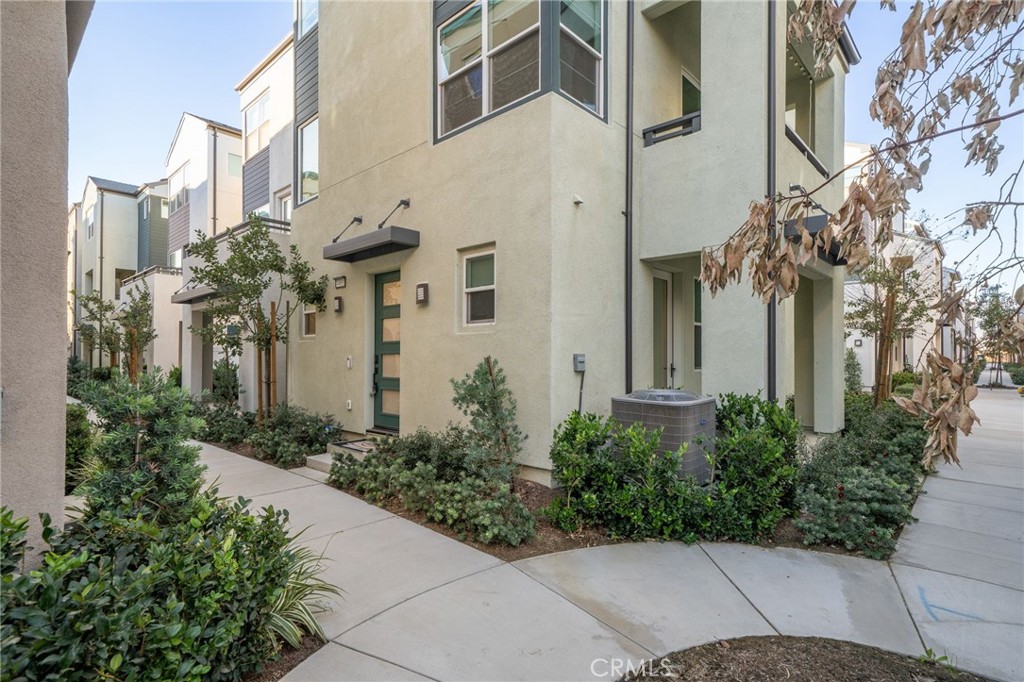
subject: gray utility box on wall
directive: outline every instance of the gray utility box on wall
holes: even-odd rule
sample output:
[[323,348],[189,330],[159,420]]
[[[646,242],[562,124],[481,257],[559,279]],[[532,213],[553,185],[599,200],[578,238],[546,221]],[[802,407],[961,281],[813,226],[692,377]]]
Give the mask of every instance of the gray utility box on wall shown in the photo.
[[713,450],[716,433],[716,402],[714,397],[697,395],[689,392],[669,389],[641,389],[627,395],[612,398],[612,417],[625,426],[638,422],[650,429],[663,428],[661,443],[661,452],[675,452],[683,443],[688,446],[683,458],[679,476],[693,476],[700,483],[707,483],[710,477],[710,469],[705,458],[705,450]]

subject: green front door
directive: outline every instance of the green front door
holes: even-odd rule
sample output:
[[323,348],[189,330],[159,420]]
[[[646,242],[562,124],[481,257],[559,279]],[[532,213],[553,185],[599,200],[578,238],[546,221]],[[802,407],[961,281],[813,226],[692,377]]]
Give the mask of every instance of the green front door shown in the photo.
[[375,275],[375,309],[374,324],[375,328],[374,361],[374,427],[398,431],[399,427],[400,381],[400,308],[401,292],[400,271]]

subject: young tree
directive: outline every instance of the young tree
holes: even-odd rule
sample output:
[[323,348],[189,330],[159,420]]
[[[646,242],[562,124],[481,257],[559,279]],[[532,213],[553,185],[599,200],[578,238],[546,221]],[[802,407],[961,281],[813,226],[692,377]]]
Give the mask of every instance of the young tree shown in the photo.
[[100,363],[102,367],[102,353],[107,353],[111,367],[117,366],[117,355],[121,344],[120,329],[113,317],[116,306],[114,302],[103,299],[98,292],[87,294],[80,294],[73,289],[72,293],[82,310],[82,314],[77,323],[75,329],[81,336],[83,343],[87,345],[90,351],[99,350],[101,354]]
[[894,344],[915,330],[930,317],[928,301],[934,300],[935,292],[921,282],[921,273],[913,268],[910,258],[904,255],[888,259],[877,257],[860,274],[862,291],[848,303],[845,325],[875,339],[875,381],[874,402],[876,407],[891,396],[892,358]]
[[118,367],[120,357],[131,383],[137,383],[141,368],[140,364],[143,351],[157,336],[153,322],[152,297],[147,284],[143,281],[136,287],[127,289],[127,299],[120,304],[101,298],[97,291],[84,296],[72,291],[84,312],[76,328],[85,343],[108,354],[111,367]]
[[[815,258],[819,248],[831,249],[834,244],[853,270],[866,267],[870,261],[869,230],[873,248],[880,249],[893,240],[893,220],[909,210],[908,190],[920,190],[932,160],[931,141],[944,135],[962,134],[967,165],[980,165],[986,174],[995,174],[1003,147],[997,134],[1003,120],[1024,114],[1024,107],[1003,113],[1002,102],[1013,106],[1024,83],[1024,61],[1019,43],[1024,32],[1024,1],[918,0],[910,5],[899,43],[879,68],[869,114],[884,127],[887,137],[865,157],[833,174],[817,187],[752,202],[747,220],[724,244],[702,250],[702,280],[712,293],[741,280],[745,261],[754,293],[767,302],[791,296],[798,288],[797,266]],[[977,417],[968,405],[977,392],[964,368],[931,351],[926,358],[923,383],[912,399],[895,398],[906,410],[927,416],[928,441],[923,460],[931,468],[939,458],[958,463],[956,431],[968,435]],[[978,247],[990,241],[1001,246],[995,259],[957,287],[944,292],[936,307],[936,326],[966,321],[964,297],[1001,271],[1024,268],[1018,248],[1016,213],[1024,204],[1013,199],[1024,162],[1003,183],[1000,196],[966,202],[962,230],[980,236]],[[788,25],[790,40],[811,40],[819,73],[825,69],[834,55],[856,0],[842,0],[841,4],[816,0],[798,0]],[[825,229],[812,236],[802,222],[814,204],[812,196],[862,163],[862,174],[854,180],[844,203],[832,214]],[[1017,348],[1024,348],[1024,325],[1003,321],[1008,334]],[[1010,207],[1014,230],[1012,241],[1000,235],[1000,217]],[[800,235],[796,242],[784,238],[784,221],[796,219]],[[882,7],[896,12],[896,0],[881,0]],[[1012,243],[1013,253],[1003,252]]]
[[[265,401],[268,408],[276,403],[276,347],[278,342],[287,343],[290,317],[305,305],[315,305],[321,311],[325,309],[326,275],[315,279],[313,267],[300,256],[294,243],[284,254],[260,218],[250,213],[248,228],[228,234],[225,258],[218,253],[220,241],[199,232],[189,251],[200,261],[190,272],[195,284],[209,287],[216,292],[206,310],[209,322],[201,327],[190,327],[192,332],[200,335],[209,343],[224,348],[227,357],[240,357],[245,343],[252,343],[257,350],[257,418],[262,421]],[[277,299],[266,301],[267,291],[276,285]],[[264,371],[269,378],[267,396],[262,388]],[[282,305],[289,296],[295,305]]]
[[971,316],[976,322],[981,335],[979,350],[987,357],[995,361],[995,377],[992,383],[1002,383],[1002,363],[1005,355],[1007,360],[1014,360],[1018,355],[1018,349],[1014,341],[1012,331],[1005,328],[1008,320],[1012,323],[1015,312],[1019,312],[1018,306],[1009,295],[1003,292],[1001,285],[992,285],[982,289],[975,300],[970,305]]

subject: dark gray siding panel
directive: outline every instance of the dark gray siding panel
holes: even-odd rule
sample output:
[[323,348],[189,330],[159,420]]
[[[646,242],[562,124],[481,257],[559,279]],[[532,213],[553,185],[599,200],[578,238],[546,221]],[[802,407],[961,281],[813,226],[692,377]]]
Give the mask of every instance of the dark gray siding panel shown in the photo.
[[141,271],[150,266],[149,260],[151,239],[150,236],[150,222],[148,217],[144,217],[143,206],[145,201],[137,203],[138,221],[137,271]]
[[471,4],[473,0],[435,0],[434,5],[434,22],[435,26],[439,25],[463,9]]
[[148,266],[166,266],[168,262],[168,219],[161,216],[161,209],[162,199],[158,196],[149,197],[150,204],[149,221],[149,259]]
[[295,61],[296,67],[295,80],[296,86],[295,99],[296,105],[295,120],[297,125],[304,123],[318,112],[318,27],[313,27],[297,44],[295,50]]
[[190,209],[187,204],[186,206],[171,214],[168,223],[168,254],[186,246],[189,242],[190,223]]
[[251,212],[268,203],[270,199],[270,150],[269,145],[254,156],[243,165],[242,200],[243,215],[247,216]]

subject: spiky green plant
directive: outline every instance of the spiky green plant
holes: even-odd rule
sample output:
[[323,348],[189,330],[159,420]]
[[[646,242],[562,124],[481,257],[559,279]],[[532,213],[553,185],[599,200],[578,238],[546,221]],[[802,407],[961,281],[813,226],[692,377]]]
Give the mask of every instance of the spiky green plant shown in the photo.
[[323,555],[297,544],[294,538],[291,545],[285,552],[291,563],[286,584],[281,588],[271,609],[265,625],[277,649],[282,639],[295,649],[299,647],[304,634],[312,635],[325,642],[327,638],[315,615],[326,610],[320,600],[331,595],[341,596],[342,590],[319,577],[324,570]]

